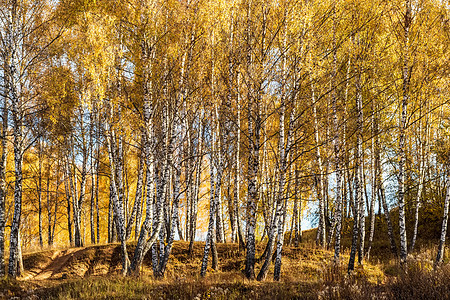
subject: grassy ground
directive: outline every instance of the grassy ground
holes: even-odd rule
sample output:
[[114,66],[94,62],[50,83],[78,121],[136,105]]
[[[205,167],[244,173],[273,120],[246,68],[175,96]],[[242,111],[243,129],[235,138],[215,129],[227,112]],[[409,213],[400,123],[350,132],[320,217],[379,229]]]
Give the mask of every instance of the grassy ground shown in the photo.
[[[380,239],[375,243],[371,258],[363,267],[358,267],[353,274],[347,275],[348,250],[343,251],[340,267],[331,263],[334,252],[314,246],[313,239],[315,231],[304,232],[304,242],[297,247],[285,247],[283,253],[282,278],[280,282],[273,282],[273,263],[267,281],[261,282],[246,280],[243,273],[245,254],[236,244],[218,244],[218,250],[220,266],[219,270],[209,269],[206,278],[199,277],[200,263],[204,243],[195,243],[193,256],[188,254],[188,242],[175,242],[165,278],[157,279],[152,277],[150,258],[146,256],[141,278],[122,278],[119,274],[121,266],[119,245],[115,244],[35,252],[24,255],[24,264],[26,271],[22,279],[16,280],[0,279],[0,299],[11,299],[15,297],[22,299],[249,299],[450,299],[450,277],[449,254],[445,255],[445,266],[433,271],[432,264],[436,249],[426,243],[421,243],[416,251],[409,258],[409,262],[406,268],[402,268],[394,258],[390,255],[386,240]],[[260,244],[257,250],[260,255],[263,251],[264,245]],[[262,263],[258,262],[255,270],[259,270]],[[344,244],[348,244],[348,239],[344,237]],[[130,254],[135,244],[131,243]]]

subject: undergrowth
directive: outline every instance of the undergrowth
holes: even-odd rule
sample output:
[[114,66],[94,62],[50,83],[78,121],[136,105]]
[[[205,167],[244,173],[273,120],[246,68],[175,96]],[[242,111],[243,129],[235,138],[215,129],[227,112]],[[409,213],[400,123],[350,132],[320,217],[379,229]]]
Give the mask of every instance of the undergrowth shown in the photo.
[[[450,299],[450,274],[449,255],[446,251],[443,267],[433,269],[433,261],[436,251],[435,247],[421,245],[408,258],[408,264],[402,267],[395,258],[374,256],[362,266],[358,266],[349,275],[346,268],[349,257],[348,249],[343,249],[339,265],[333,263],[333,251],[317,247],[309,238],[297,247],[285,247],[283,251],[282,278],[280,282],[273,281],[273,263],[266,281],[260,282],[246,280],[243,272],[245,261],[245,253],[235,244],[218,244],[220,268],[216,270],[209,269],[206,278],[199,277],[199,272],[203,247],[202,243],[195,243],[194,253],[188,254],[188,242],[176,242],[171,255],[165,279],[153,279],[149,256],[145,258],[142,276],[138,278],[124,278],[120,276],[120,257],[117,244],[86,247],[82,249],[72,249],[71,257],[61,270],[61,274],[44,281],[0,279],[0,299],[10,299],[17,297],[24,299],[155,299],[342,299]],[[45,251],[25,255],[24,260],[26,268],[47,263],[53,252]],[[264,245],[260,244],[257,249],[258,257],[264,250]],[[256,271],[262,266],[262,260],[255,265]],[[98,270],[108,270],[108,273],[97,273]],[[380,253],[380,249],[376,249],[373,253]],[[129,251],[134,246],[131,242]]]

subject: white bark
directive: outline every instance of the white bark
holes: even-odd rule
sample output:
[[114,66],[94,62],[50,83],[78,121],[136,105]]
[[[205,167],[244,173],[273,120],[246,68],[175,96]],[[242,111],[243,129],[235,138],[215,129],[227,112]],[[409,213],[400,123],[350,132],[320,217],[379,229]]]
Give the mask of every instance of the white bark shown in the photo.
[[20,239],[19,234],[21,221],[22,199],[22,187],[23,175],[22,171],[23,155],[23,102],[21,96],[21,83],[20,64],[18,60],[18,53],[22,45],[15,39],[20,39],[22,34],[19,28],[19,16],[16,15],[18,8],[17,3],[13,3],[8,16],[10,19],[8,23],[7,43],[8,51],[7,69],[5,71],[8,84],[8,95],[11,102],[13,126],[14,169],[15,178],[14,193],[14,213],[11,226],[10,239],[10,250],[8,274],[13,278],[18,275],[17,264],[19,260],[20,252]]
[[446,185],[447,189],[444,204],[443,218],[441,230],[441,234],[439,243],[438,250],[435,262],[435,268],[438,266],[442,264],[444,253],[445,244],[447,232],[448,218],[449,209],[450,201],[450,175],[448,171],[449,167],[447,164],[446,168],[447,170],[447,176]]
[[340,147],[341,149],[339,130],[339,125],[337,111],[337,93],[336,89],[337,71],[337,53],[336,30],[336,8],[333,6],[333,36],[332,47],[333,51],[332,74],[331,82],[332,82],[331,90],[333,117],[333,135],[334,161],[336,176],[336,210],[335,214],[336,232],[335,243],[334,262],[338,264],[340,254],[341,246],[340,242],[341,238],[341,220],[342,216],[341,211],[342,210],[341,181],[342,176]]
[[315,188],[318,201],[319,205],[319,221],[317,235],[316,240],[320,245],[325,246],[326,244],[326,240],[325,207],[324,200],[322,196],[322,191],[324,190],[322,177],[323,172],[322,159],[320,148],[319,132],[317,112],[317,107],[315,93],[315,88],[313,83],[311,83],[311,93],[312,106],[314,122],[314,135],[316,152],[316,156],[317,164],[315,178]]
[[[214,246],[215,241],[215,224],[217,221],[217,212],[216,212],[218,203],[217,198],[220,191],[220,187],[222,179],[222,169],[219,165],[221,162],[215,156],[216,148],[215,150],[214,144],[216,139],[214,130],[212,130],[211,146],[210,151],[209,159],[210,163],[210,200],[209,219],[207,235],[205,240],[205,244],[200,274],[203,278],[206,274],[208,263],[208,259],[210,248]],[[213,254],[213,260],[214,258],[214,252]]]
[[409,54],[409,33],[411,24],[412,16],[411,0],[406,0],[406,4],[405,21],[403,26],[404,32],[403,59],[402,82],[402,90],[401,115],[399,127],[399,148],[398,189],[399,217],[400,241],[400,259],[402,264],[406,263],[407,255],[407,241],[406,232],[405,209],[405,185],[406,173],[404,169],[406,161],[405,142],[406,138],[405,133],[407,126],[407,107],[409,100],[410,67]]
[[[6,200],[7,188],[6,175],[7,141],[6,137],[8,128],[8,115],[9,117],[7,99],[6,95],[3,99],[2,114],[2,124],[0,140],[1,144],[0,161],[0,278],[5,275],[5,263],[4,259],[5,253],[5,236],[6,214]],[[7,85],[4,90],[5,96],[7,93]]]
[[427,121],[426,124],[425,137],[422,136],[422,122],[423,121],[419,120],[419,144],[420,142],[419,149],[419,176],[418,189],[416,197],[415,205],[414,222],[414,226],[413,235],[409,252],[413,251],[416,242],[418,230],[419,215],[419,211],[420,207],[422,194],[424,185],[425,171],[426,168],[424,148],[427,147],[428,133],[428,127],[429,125]]
[[[113,191],[113,199],[114,213],[116,220],[116,226],[119,239],[121,243],[122,267],[122,274],[126,276],[127,270],[128,272],[129,261],[127,250],[126,239],[126,230],[124,210],[123,195],[121,195],[121,191],[118,185],[121,184],[120,180],[117,180],[117,176],[119,173],[120,167],[117,166],[121,163],[118,161],[115,140],[115,130],[108,121],[106,127],[107,125],[107,132],[106,138],[108,150],[109,163],[111,172],[110,178],[112,193]],[[112,115],[113,109],[112,104],[108,104],[110,105],[110,118]]]

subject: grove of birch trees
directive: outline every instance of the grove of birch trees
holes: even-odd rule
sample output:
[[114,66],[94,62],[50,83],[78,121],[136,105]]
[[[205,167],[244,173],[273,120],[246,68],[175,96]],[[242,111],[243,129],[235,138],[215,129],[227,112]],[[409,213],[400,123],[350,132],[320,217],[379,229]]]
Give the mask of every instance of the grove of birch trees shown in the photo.
[[[205,242],[200,274],[205,277],[209,264],[219,269],[216,243],[237,243],[245,255],[244,275],[249,279],[264,280],[274,262],[274,280],[279,280],[282,272],[283,246],[297,247],[302,241],[302,221],[308,220],[317,230],[316,245],[334,250],[334,262],[348,267],[349,272],[369,258],[376,234],[376,221],[386,230],[391,252],[405,265],[426,217],[433,219],[438,229],[433,237],[438,248],[435,266],[441,265],[446,241],[450,191],[450,7],[447,0],[330,0],[320,1],[286,0],[167,0],[96,0],[0,0],[0,276],[20,277],[22,250],[56,246],[82,247],[90,244],[120,242],[123,276],[139,275],[145,255],[151,255],[154,277],[164,277],[174,240],[188,241],[191,254],[195,240]],[[342,261],[344,231],[351,234],[350,261]],[[262,256],[257,250],[257,244],[265,245]],[[127,254],[132,241],[134,254]]]

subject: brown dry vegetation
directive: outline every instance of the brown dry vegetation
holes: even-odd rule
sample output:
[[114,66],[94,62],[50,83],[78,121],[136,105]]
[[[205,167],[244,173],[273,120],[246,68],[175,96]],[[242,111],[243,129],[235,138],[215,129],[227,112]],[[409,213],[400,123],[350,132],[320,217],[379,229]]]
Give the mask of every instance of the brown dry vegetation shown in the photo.
[[[141,278],[123,278],[119,275],[121,266],[119,244],[102,245],[28,253],[24,255],[25,275],[19,280],[3,279],[0,283],[0,298],[10,299],[16,297],[20,299],[209,299],[450,299],[450,256],[446,254],[444,267],[433,271],[432,264],[436,249],[423,242],[416,252],[410,256],[407,268],[403,270],[396,260],[389,256],[382,239],[375,243],[372,259],[349,276],[346,272],[346,265],[348,258],[348,251],[344,251],[339,268],[331,264],[333,252],[316,247],[312,241],[316,230],[304,231],[304,242],[297,247],[286,247],[283,254],[282,281],[277,283],[271,280],[260,282],[246,280],[242,272],[244,267],[244,252],[235,244],[218,244],[220,270],[210,270],[204,279],[199,276],[200,263],[204,243],[195,243],[193,256],[188,254],[188,242],[175,242],[165,278],[156,280],[152,277],[150,256],[146,257]],[[260,255],[264,250],[262,242],[257,249]],[[131,255],[135,244],[131,243],[129,249]]]

